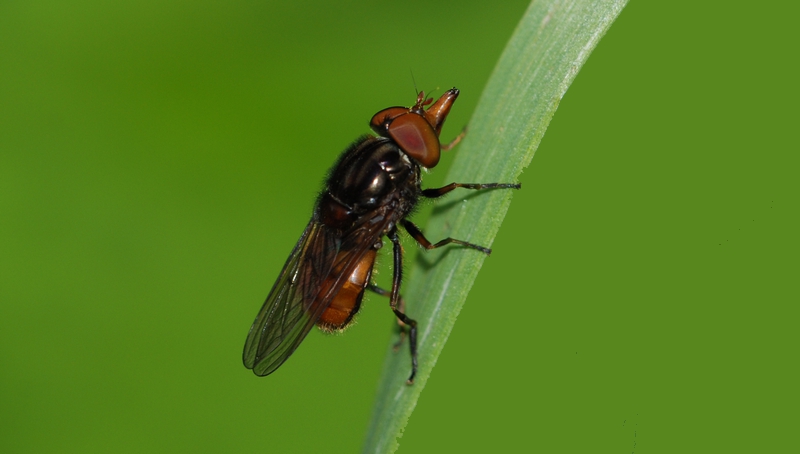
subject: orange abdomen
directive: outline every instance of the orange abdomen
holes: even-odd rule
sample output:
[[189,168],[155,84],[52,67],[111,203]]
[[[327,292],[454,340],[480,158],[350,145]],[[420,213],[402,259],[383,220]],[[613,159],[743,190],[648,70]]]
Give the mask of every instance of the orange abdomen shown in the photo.
[[332,331],[344,329],[352,320],[354,315],[358,312],[362,300],[365,287],[369,284],[376,255],[376,250],[373,249],[367,252],[351,273],[347,280],[342,286],[316,324],[325,331]]

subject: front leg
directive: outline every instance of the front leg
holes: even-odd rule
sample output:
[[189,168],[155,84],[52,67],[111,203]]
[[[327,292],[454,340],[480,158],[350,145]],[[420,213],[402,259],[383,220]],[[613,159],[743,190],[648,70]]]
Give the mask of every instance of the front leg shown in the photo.
[[476,190],[485,189],[500,189],[504,188],[509,189],[520,189],[522,184],[499,183],[473,184],[469,183],[452,183],[440,188],[436,188],[426,189],[422,191],[422,196],[429,198],[437,198],[446,194],[457,188],[463,188]]

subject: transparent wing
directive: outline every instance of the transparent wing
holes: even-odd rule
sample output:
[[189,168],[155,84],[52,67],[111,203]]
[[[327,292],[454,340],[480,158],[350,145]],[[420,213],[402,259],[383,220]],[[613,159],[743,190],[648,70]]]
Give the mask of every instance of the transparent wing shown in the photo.
[[244,365],[260,376],[268,375],[278,368],[294,351],[319,319],[354,268],[379,238],[387,223],[386,218],[382,216],[376,218],[366,217],[366,221],[343,236],[319,223],[311,221],[290,255],[282,271],[257,316],[246,339],[243,355]]
[[322,281],[329,273],[340,244],[337,238],[320,224],[312,221],[308,225],[290,255],[272,289],[256,317],[246,340],[243,355],[244,365],[259,375],[266,375],[274,371],[290,356],[294,349],[294,340],[304,338],[314,323],[307,311],[307,301],[313,301]]

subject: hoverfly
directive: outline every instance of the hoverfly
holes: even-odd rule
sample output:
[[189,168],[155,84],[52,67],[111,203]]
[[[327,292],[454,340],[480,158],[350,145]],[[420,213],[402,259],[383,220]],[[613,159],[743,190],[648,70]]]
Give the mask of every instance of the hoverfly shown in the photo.
[[[432,168],[439,162],[440,151],[449,149],[459,141],[463,133],[449,144],[440,144],[439,137],[443,124],[460,91],[454,88],[444,93],[435,103],[421,91],[412,107],[391,107],[374,114],[369,126],[380,136],[362,136],[344,151],[329,172],[325,186],[316,203],[311,220],[290,255],[250,329],[243,351],[243,364],[261,377],[272,373],[293,353],[314,325],[328,332],[342,330],[348,326],[359,309],[366,289],[390,298],[390,307],[399,321],[402,336],[407,330],[411,354],[411,374],[406,383],[412,384],[417,370],[417,322],[407,316],[399,293],[402,277],[402,251],[397,230],[401,225],[423,248],[432,249],[453,243],[489,254],[490,249],[452,238],[431,243],[417,226],[407,219],[420,198],[437,198],[457,188],[478,189],[507,188],[519,189],[521,185],[499,183],[477,184],[452,183],[441,188],[421,189],[421,168]],[[372,283],[371,278],[377,252],[383,245],[384,235],[391,241],[393,249],[393,276],[391,290],[381,289]]]

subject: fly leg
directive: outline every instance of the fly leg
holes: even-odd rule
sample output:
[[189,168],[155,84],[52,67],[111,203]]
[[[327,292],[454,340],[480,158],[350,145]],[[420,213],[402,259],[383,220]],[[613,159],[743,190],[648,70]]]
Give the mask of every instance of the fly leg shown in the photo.
[[467,127],[464,127],[464,128],[459,135],[455,137],[452,141],[446,144],[441,144],[439,148],[443,151],[447,151],[451,149],[457,145],[463,138],[466,134],[467,130]]
[[407,381],[407,384],[412,384],[417,371],[418,362],[417,359],[417,322],[411,318],[407,317],[400,307],[400,299],[399,290],[402,278],[402,250],[397,233],[396,228],[392,228],[387,234],[387,236],[393,244],[393,275],[392,286],[390,296],[390,306],[397,318],[407,326],[409,330],[409,339],[412,364],[411,374]]
[[[406,334],[407,330],[407,325],[399,319],[397,319],[397,323],[399,328],[400,338],[397,343],[395,343],[393,347],[395,351],[399,350],[405,339]],[[379,295],[387,298],[391,297],[391,291],[381,288],[374,284],[367,285],[367,289]],[[405,302],[401,294],[398,297],[398,308],[400,312],[405,313]]]
[[[404,227],[408,232],[420,245],[429,250],[453,243],[478,250],[490,256],[492,250],[487,248],[471,243],[451,238],[447,238],[434,244],[430,243],[418,227],[410,221],[404,219],[402,222]],[[452,191],[457,188],[463,188],[476,190],[487,189],[520,189],[522,184],[500,183],[472,184],[473,183],[455,183],[455,182],[439,188],[433,188],[422,190],[422,196],[429,198],[438,198]],[[460,140],[460,135],[456,140]]]
[[512,189],[520,189],[522,184],[498,183],[475,184],[465,183],[452,183],[440,188],[436,188],[426,189],[422,191],[422,196],[429,198],[437,198],[448,193],[457,188],[463,188],[476,190],[485,189],[499,189],[503,188]]
[[430,250],[452,243],[477,250],[486,254],[486,255],[490,255],[492,251],[488,248],[464,241],[451,238],[446,238],[434,244],[433,244],[427,239],[419,228],[409,220],[404,219],[402,222],[403,226],[410,235],[424,248]]

